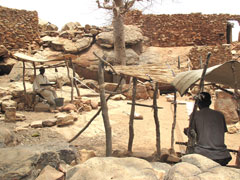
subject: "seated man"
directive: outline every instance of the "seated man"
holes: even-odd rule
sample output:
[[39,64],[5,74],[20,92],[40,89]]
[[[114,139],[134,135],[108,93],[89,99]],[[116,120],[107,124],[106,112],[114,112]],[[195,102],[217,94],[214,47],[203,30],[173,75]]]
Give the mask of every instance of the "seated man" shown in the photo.
[[[194,117],[193,120],[193,127],[192,127],[196,134],[197,135],[196,144],[194,148],[194,153],[197,153],[207,157],[224,166],[232,159],[231,156],[224,143],[225,132],[227,132],[227,129],[225,120],[224,116],[221,112],[214,110],[210,109],[209,107],[211,103],[211,98],[210,94],[206,92],[202,92],[199,99],[198,106],[200,110],[196,112]],[[187,132],[185,128],[185,130],[185,135]]]
[[54,99],[57,98],[56,92],[55,91],[50,85],[50,83],[47,78],[44,74],[45,73],[45,69],[42,67],[40,69],[39,68],[40,74],[36,76],[36,77],[33,83],[33,90],[38,93],[45,99],[46,99],[49,104],[51,105],[55,105],[55,103]]

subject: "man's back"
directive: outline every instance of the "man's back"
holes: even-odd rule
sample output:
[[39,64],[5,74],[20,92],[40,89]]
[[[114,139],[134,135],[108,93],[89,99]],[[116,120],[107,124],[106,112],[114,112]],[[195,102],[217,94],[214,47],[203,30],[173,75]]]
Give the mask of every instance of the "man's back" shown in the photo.
[[201,154],[210,158],[211,159],[220,159],[224,158],[229,157],[229,153],[226,148],[226,146],[224,143],[224,135],[227,130],[224,115],[220,112],[210,109],[206,107],[195,113],[193,126],[197,134],[197,144],[195,148],[195,152]]

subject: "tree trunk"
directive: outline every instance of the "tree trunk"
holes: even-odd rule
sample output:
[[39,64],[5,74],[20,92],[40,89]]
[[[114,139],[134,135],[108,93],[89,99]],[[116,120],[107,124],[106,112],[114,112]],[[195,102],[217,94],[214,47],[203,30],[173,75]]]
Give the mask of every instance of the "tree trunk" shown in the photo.
[[104,123],[106,138],[106,156],[111,156],[112,154],[112,136],[111,127],[108,114],[108,109],[105,96],[104,81],[104,68],[103,70],[104,65],[103,62],[99,61],[98,73],[98,77],[100,93],[101,106],[102,110],[102,115]]
[[126,60],[125,43],[124,26],[122,15],[120,13],[120,9],[123,8],[123,0],[114,0],[115,4],[115,8],[114,6],[113,11],[114,16],[113,18],[113,22],[114,32],[113,30],[114,38],[114,46],[115,60],[115,64],[127,65],[126,64]]

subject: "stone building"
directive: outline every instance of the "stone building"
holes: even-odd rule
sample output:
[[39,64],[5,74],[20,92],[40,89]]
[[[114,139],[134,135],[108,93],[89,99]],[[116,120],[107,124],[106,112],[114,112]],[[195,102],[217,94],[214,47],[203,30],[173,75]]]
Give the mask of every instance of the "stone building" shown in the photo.
[[16,50],[21,48],[25,48],[24,49],[28,48],[29,44],[36,44],[40,41],[38,29],[38,13],[35,11],[30,11],[14,9],[4,7],[0,6],[0,45],[4,45],[8,50]]
[[141,13],[143,12],[136,10],[127,13],[124,20],[125,24],[133,24],[137,26],[142,29],[144,36],[149,37],[149,45],[154,46],[164,47],[187,46],[191,46],[196,45],[200,46],[205,45],[219,45],[229,43],[231,43],[232,24],[227,21],[234,20],[240,22],[240,15],[219,14],[215,14],[207,15],[199,13],[186,14],[182,14],[164,15],[166,14],[158,15],[151,15],[153,14],[145,15]]

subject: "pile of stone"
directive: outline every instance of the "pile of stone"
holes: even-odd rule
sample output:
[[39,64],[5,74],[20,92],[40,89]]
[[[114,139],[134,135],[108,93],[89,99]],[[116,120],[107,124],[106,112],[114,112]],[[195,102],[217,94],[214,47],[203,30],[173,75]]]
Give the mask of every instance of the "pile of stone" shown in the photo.
[[224,45],[212,46],[195,46],[191,49],[189,54],[189,58],[191,61],[193,67],[191,68],[194,69],[200,69],[201,67],[200,59],[202,60],[202,64],[203,66],[206,61],[206,60],[208,52],[211,52],[211,56],[210,58],[208,67],[210,67],[216,65],[221,64],[228,61],[232,60],[231,45],[227,44],[222,44]]
[[6,48],[10,50],[15,49],[26,48],[31,44],[33,44],[37,45],[40,39],[39,40],[38,23],[38,15],[36,11],[30,11],[13,9],[0,6],[0,40],[0,44],[5,46]]

